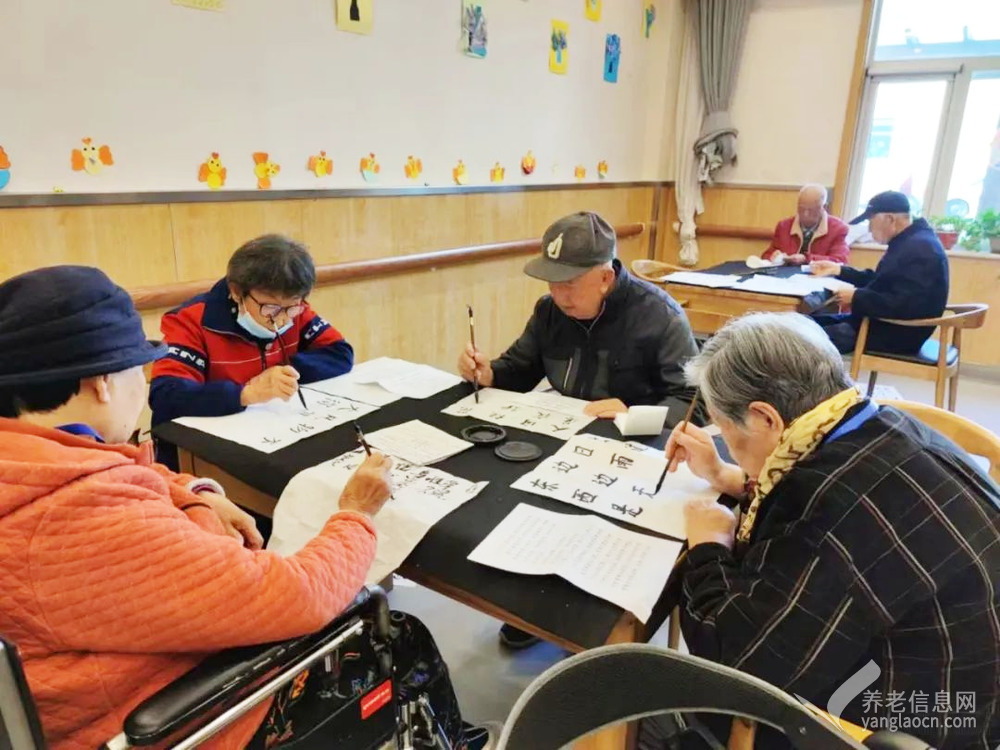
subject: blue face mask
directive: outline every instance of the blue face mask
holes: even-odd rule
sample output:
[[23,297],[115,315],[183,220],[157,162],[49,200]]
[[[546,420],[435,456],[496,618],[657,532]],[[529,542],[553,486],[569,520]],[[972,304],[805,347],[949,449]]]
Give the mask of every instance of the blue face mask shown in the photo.
[[292,322],[290,321],[276,331],[266,327],[256,321],[248,311],[244,308],[238,315],[237,322],[243,329],[251,335],[259,339],[272,340],[278,336],[283,334],[292,327]]

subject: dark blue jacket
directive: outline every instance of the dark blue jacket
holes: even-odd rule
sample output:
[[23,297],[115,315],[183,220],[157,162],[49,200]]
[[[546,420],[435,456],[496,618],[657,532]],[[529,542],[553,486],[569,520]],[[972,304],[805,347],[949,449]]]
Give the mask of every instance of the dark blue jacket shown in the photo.
[[[935,318],[942,315],[948,300],[949,286],[949,267],[945,252],[934,231],[924,219],[916,219],[911,225],[889,241],[886,252],[874,271],[843,267],[839,278],[858,287],[853,299],[850,322],[855,329],[859,328],[863,317],[905,319]],[[933,327],[904,327],[872,321],[865,350],[906,353],[916,353],[934,331]]]

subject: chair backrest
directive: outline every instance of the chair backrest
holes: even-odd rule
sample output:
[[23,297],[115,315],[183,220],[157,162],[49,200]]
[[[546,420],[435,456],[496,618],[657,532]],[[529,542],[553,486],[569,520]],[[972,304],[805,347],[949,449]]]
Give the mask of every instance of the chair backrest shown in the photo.
[[920,327],[939,326],[947,328],[953,328],[972,329],[981,327],[985,322],[986,315],[989,309],[989,305],[984,303],[969,303],[946,305],[943,316],[936,318],[914,319],[907,320],[897,319],[883,319],[883,321],[897,325],[911,327]]
[[631,264],[631,270],[633,274],[642,279],[657,284],[662,284],[662,278],[671,273],[679,271],[690,271],[690,268],[684,268],[660,261],[645,259],[636,259]]
[[713,712],[745,717],[779,728],[797,750],[854,750],[865,747],[813,713],[794,698],[762,680],[714,662],[646,644],[623,644],[592,649],[562,661],[538,677],[520,697],[508,718],[497,750],[555,750],[593,731],[625,721],[676,711]]
[[0,638],[0,750],[45,750],[45,742],[35,705],[25,678],[20,658],[16,649],[12,644]]
[[946,410],[925,404],[901,400],[885,400],[878,403],[896,408],[914,417],[947,437],[970,454],[985,457],[989,462],[989,474],[995,481],[1000,482],[1000,438],[991,431],[968,419]]

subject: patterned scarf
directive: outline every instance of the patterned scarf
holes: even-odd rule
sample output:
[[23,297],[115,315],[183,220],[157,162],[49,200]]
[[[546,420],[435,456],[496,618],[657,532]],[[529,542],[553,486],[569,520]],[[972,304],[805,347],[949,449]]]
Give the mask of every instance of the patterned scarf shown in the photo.
[[841,421],[849,410],[864,399],[857,389],[849,388],[824,401],[811,410],[792,421],[783,432],[778,445],[766,460],[753,488],[752,497],[737,534],[737,541],[745,544],[749,541],[758,510],[762,501],[798,461],[808,456]]

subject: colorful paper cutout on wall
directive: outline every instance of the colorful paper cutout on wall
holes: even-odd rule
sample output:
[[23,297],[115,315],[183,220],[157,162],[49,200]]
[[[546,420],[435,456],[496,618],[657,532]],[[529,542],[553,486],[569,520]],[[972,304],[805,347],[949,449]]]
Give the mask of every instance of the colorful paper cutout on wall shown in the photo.
[[74,171],[83,171],[92,176],[100,173],[106,165],[111,167],[114,163],[110,148],[106,145],[98,146],[93,143],[90,137],[82,138],[83,147],[77,149],[73,149],[71,153],[71,166]]
[[585,16],[588,20],[595,21],[600,21],[602,9],[602,0],[584,0],[585,4]]
[[326,150],[321,150],[318,154],[310,156],[307,165],[307,169],[311,172],[318,178],[332,175],[333,171],[333,161],[327,155]]
[[604,72],[603,76],[605,81],[611,83],[617,83],[620,59],[621,43],[619,35],[615,34],[607,34],[606,38],[604,68]]
[[521,163],[521,170],[524,175],[528,175],[532,174],[536,166],[536,159],[530,149],[522,158]]
[[407,160],[404,166],[404,173],[406,177],[411,180],[415,180],[419,178],[423,169],[421,160],[410,155]]
[[255,165],[254,169],[254,173],[257,178],[257,188],[260,190],[266,190],[272,187],[271,178],[277,175],[280,171],[280,165],[271,161],[267,152],[255,152],[252,156]]
[[373,26],[373,0],[336,0],[336,24],[338,29],[359,34],[371,34]]
[[360,159],[360,169],[363,177],[366,182],[373,182],[377,180],[380,172],[380,166],[374,153],[370,153]]
[[566,74],[568,69],[568,42],[569,24],[563,21],[553,20],[551,26],[549,57],[549,68],[552,73],[561,74]]
[[646,2],[643,6],[643,33],[645,38],[650,38],[652,27],[656,17],[656,8],[654,2]]
[[495,162],[494,166],[490,171],[490,181],[493,183],[503,182],[505,178],[505,168],[499,162]]
[[600,179],[606,179],[608,172],[608,164],[606,160],[603,160],[598,163],[597,168],[597,174]]
[[574,171],[574,175],[577,180],[582,180],[586,178],[586,168],[582,165],[577,165]]
[[487,25],[484,0],[462,0],[462,48],[466,55],[481,59],[486,57],[487,51]]
[[457,164],[453,169],[453,178],[455,183],[459,185],[463,185],[467,184],[468,180],[467,170],[463,160],[460,159]]
[[11,177],[11,163],[7,154],[2,146],[0,146],[0,190],[2,190],[9,184]]
[[199,10],[222,12],[225,10],[225,0],[173,0],[173,4],[176,5]]
[[198,181],[205,183],[210,190],[219,190],[224,186],[227,175],[227,169],[223,166],[220,156],[218,152],[212,152],[208,158],[199,166],[198,177]]

